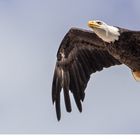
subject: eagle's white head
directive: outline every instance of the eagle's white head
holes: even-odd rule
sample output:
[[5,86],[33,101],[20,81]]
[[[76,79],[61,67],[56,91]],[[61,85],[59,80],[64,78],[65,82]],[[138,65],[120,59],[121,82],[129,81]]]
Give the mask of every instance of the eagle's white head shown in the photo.
[[114,42],[119,39],[120,33],[119,34],[119,29],[116,27],[115,27],[108,25],[105,23],[101,21],[97,20],[92,20],[94,21],[89,21],[88,24],[89,27],[92,28],[95,33],[104,41],[109,43]]

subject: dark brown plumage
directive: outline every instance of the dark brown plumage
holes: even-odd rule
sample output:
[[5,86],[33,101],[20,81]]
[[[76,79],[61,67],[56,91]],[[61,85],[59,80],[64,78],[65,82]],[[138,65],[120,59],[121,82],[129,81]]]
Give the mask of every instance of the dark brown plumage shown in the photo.
[[132,31],[119,28],[118,28],[120,32],[121,36],[120,34],[119,40],[114,42],[115,43],[108,44],[106,48],[107,48],[109,53],[118,60],[122,63],[126,65],[133,71],[140,71],[140,32],[138,31]]
[[62,89],[63,89],[65,104],[67,112],[71,112],[71,104],[69,94],[72,93],[79,111],[82,112],[82,106],[81,102],[84,100],[85,94],[85,90],[91,74],[97,71],[101,71],[103,68],[107,68],[111,66],[123,64],[127,65],[133,72],[140,71],[140,32],[131,31],[119,28],[120,38],[113,43],[109,43],[105,42],[101,39],[93,32],[76,28],[72,28],[65,36],[60,45],[57,55],[57,60],[55,68],[52,86],[52,101],[55,103],[57,118],[59,121],[61,117],[60,100],[60,94]]

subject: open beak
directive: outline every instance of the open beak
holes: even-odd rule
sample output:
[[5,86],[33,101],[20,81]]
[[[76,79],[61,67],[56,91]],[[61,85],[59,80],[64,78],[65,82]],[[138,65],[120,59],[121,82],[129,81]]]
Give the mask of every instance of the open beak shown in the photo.
[[94,21],[89,21],[88,24],[89,27],[92,28],[99,28],[101,26]]

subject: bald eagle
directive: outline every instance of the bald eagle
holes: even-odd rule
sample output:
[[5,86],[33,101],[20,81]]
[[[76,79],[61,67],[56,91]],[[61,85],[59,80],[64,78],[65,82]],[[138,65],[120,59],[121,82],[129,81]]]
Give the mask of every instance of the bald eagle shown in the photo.
[[133,75],[136,80],[140,80],[140,31],[132,31],[130,30],[108,25],[101,21],[97,20],[93,20],[88,22],[88,26],[93,30],[91,31],[85,30],[77,28],[71,28],[65,36],[60,45],[57,55],[57,60],[54,72],[53,80],[52,85],[52,100],[55,105],[56,109],[57,118],[59,121],[61,117],[60,100],[60,94],[62,89],[63,89],[65,105],[67,112],[71,112],[71,104],[69,94],[70,91],[72,93],[79,111],[82,112],[82,104],[81,104],[84,99],[85,95],[85,90],[91,74],[96,72],[115,65],[119,65],[124,64],[129,67]]

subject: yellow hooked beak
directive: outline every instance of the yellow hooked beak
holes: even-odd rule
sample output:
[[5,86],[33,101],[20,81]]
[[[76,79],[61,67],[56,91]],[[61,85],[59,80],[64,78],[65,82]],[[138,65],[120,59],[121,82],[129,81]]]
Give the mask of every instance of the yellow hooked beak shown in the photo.
[[92,28],[99,28],[101,26],[94,21],[89,21],[88,24],[89,27]]

